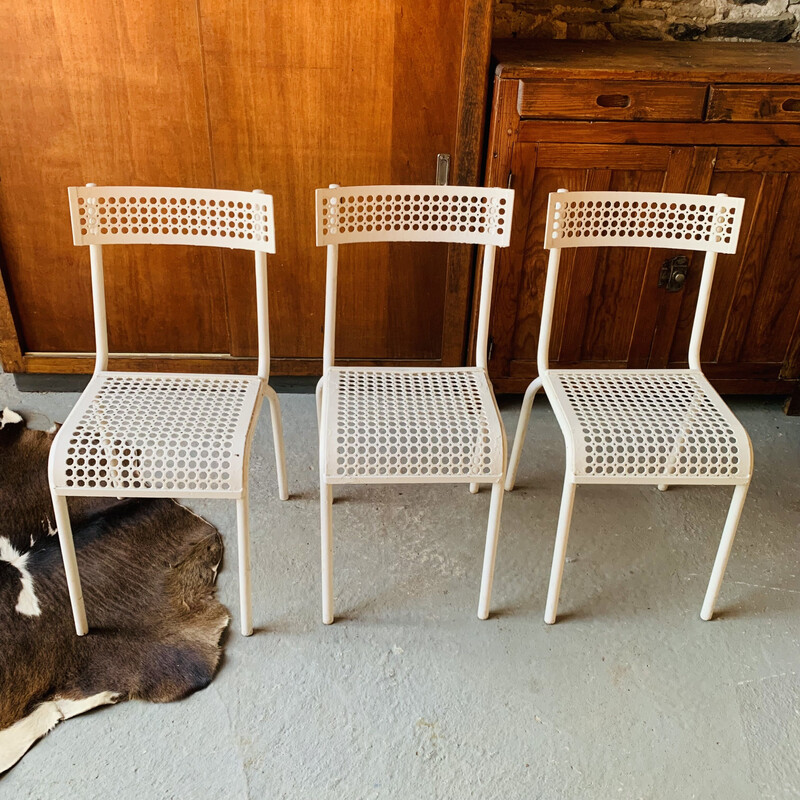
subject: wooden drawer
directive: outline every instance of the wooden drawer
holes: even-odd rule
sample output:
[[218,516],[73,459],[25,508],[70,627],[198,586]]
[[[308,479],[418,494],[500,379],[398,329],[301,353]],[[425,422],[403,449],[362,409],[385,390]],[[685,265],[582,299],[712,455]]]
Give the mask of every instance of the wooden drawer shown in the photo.
[[707,85],[656,82],[650,81],[605,81],[583,80],[558,81],[520,80],[518,110],[521,117],[549,119],[698,121],[703,119]]
[[716,121],[746,121],[800,122],[800,87],[788,85],[745,85],[723,84],[710,87],[708,110],[706,119]]

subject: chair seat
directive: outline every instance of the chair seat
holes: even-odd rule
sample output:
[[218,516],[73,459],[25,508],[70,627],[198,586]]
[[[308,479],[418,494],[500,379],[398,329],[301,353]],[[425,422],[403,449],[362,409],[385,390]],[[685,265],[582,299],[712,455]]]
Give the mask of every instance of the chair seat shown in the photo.
[[242,495],[247,435],[260,399],[261,381],[257,376],[101,372],[94,376],[57,435],[51,457],[53,486],[63,494],[74,495],[164,496],[177,497],[204,496],[236,498]]
[[693,370],[548,370],[543,376],[543,384],[567,438],[567,447],[572,449],[573,473],[577,482],[666,483],[748,483],[751,470],[751,445],[744,429],[701,372]]
[[325,480],[329,483],[371,483],[496,481],[503,475],[503,430],[486,372],[476,368],[451,369],[435,368],[333,368],[329,369],[324,390],[323,430],[327,431],[325,470]]

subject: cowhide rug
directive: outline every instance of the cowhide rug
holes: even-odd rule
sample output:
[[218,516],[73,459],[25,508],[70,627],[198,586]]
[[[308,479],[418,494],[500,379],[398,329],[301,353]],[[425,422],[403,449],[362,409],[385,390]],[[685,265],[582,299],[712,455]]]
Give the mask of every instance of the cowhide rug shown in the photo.
[[27,429],[22,417],[7,409],[0,416],[0,773],[14,765],[32,745],[60,721],[101,705],[136,698],[157,702],[175,701],[210,684],[221,657],[220,638],[230,616],[215,596],[215,581],[223,550],[221,536],[211,525],[172,500],[69,498],[70,511],[90,631],[84,638],[75,635],[57,534],[51,526],[53,517],[47,481],[47,458],[53,434]]

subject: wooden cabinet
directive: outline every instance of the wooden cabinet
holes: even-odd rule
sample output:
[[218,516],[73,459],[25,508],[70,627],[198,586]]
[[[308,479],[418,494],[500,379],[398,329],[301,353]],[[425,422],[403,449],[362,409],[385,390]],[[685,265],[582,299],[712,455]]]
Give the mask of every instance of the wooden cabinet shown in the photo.
[[[741,43],[497,42],[494,53],[497,64],[487,162],[488,185],[512,185],[517,191],[512,246],[499,254],[492,321],[490,372],[498,391],[521,391],[536,374],[536,347],[547,256],[542,246],[547,194],[558,189],[724,193],[746,197],[745,217],[737,255],[719,258],[702,352],[704,369],[722,392],[793,393],[800,373],[800,128],[800,50],[794,45],[758,45]],[[597,249],[564,252],[552,344],[552,363],[559,366],[658,367],[685,366],[693,311],[700,277],[701,258],[691,256],[684,288],[674,293],[659,287],[660,267],[675,251]]]
[[[91,181],[99,184],[200,186],[265,190],[275,196],[277,253],[269,265],[272,368],[274,374],[319,374],[321,370],[325,254],[315,246],[313,189],[331,183],[432,183],[438,153],[452,154],[451,183],[478,183],[492,8],[490,0],[415,0],[366,4],[349,0],[297,0],[291,3],[125,0],[109,5],[92,0],[68,0],[60,4],[9,4],[0,27],[0,270],[0,352],[5,370],[17,372],[91,372],[93,346],[88,254],[71,243],[66,186]],[[238,252],[166,248],[106,250],[106,279],[112,368],[254,371],[257,347],[252,261]],[[461,364],[469,320],[471,252],[462,248],[358,247],[341,262],[338,355],[378,363]]]

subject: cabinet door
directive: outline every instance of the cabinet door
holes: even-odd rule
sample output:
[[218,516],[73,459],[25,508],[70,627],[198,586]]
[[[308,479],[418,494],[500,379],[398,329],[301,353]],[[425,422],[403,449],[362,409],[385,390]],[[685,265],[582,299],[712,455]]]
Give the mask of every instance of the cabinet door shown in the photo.
[[[737,254],[719,256],[701,352],[704,369],[720,388],[735,391],[781,391],[780,380],[797,378],[800,373],[800,360],[798,350],[800,298],[800,148],[790,147],[719,147],[709,190],[747,198]],[[665,355],[664,366],[681,366],[685,363],[701,268],[699,262],[691,267],[673,330],[665,329],[659,335],[659,348]]]
[[[521,141],[515,145],[512,160],[513,185],[517,193],[511,246],[499,255],[491,330],[493,346],[490,370],[499,391],[519,391],[537,374],[536,353],[548,254],[543,245],[548,194],[560,188],[573,190],[666,191],[706,191],[710,177],[715,149],[671,146],[552,144]],[[552,366],[643,367],[650,363],[652,346],[662,320],[665,291],[658,288],[659,265],[671,254],[665,250],[589,248],[563,251],[551,343]]]

